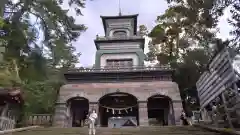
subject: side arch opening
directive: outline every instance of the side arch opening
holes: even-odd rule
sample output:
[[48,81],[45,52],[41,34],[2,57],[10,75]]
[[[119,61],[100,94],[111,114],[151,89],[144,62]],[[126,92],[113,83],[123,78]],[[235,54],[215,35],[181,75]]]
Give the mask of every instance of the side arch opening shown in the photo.
[[149,125],[158,126],[163,126],[170,125],[170,124],[172,120],[171,113],[172,115],[172,100],[168,96],[160,95],[156,95],[149,97],[147,101],[148,117],[149,121]]
[[67,118],[70,125],[72,125],[72,127],[82,127],[84,126],[84,122],[87,118],[87,115],[89,111],[89,100],[83,97],[74,97],[67,100]]

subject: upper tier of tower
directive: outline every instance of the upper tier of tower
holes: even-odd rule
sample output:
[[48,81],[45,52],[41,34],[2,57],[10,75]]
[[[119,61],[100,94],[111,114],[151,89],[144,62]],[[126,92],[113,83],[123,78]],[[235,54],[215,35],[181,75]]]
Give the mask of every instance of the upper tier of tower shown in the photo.
[[137,35],[137,20],[138,14],[134,14],[136,15],[113,16],[101,16],[104,28],[105,34],[105,36],[110,37],[115,37],[128,36],[132,36]]
[[[94,40],[97,50],[108,49],[120,49],[124,47],[124,48],[131,49],[140,49],[140,48],[144,50],[144,45],[145,41],[143,37],[137,34],[137,22],[138,14],[133,14],[135,15],[128,15],[108,16],[101,16],[102,21],[105,34],[106,35],[102,36],[97,35],[95,42]],[[107,45],[111,43],[115,43],[119,44],[117,46],[113,45]],[[122,45],[123,41],[126,44],[127,42],[127,45],[126,45]],[[136,44],[134,45],[131,44]]]

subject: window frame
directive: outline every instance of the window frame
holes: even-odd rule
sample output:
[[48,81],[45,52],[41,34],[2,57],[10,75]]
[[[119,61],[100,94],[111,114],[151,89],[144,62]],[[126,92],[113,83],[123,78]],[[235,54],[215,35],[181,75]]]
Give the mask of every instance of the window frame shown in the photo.
[[[121,67],[119,68],[124,67],[130,67],[128,68],[133,67],[133,59],[107,59],[106,62],[106,67]],[[119,64],[114,64],[117,63]]]

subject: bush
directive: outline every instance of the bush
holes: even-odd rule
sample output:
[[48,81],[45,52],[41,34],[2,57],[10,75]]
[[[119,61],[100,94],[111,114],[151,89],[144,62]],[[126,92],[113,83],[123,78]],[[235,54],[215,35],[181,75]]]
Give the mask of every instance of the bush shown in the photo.
[[46,81],[42,81],[44,82],[37,81],[39,82],[26,82],[23,84],[24,100],[25,101],[24,106],[24,114],[28,116],[32,114],[46,114],[53,113],[56,100],[57,100],[58,92],[63,83],[62,82]]

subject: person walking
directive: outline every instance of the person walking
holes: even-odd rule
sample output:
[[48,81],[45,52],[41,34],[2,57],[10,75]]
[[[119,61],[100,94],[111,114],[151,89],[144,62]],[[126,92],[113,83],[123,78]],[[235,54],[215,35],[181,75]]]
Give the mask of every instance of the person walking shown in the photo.
[[217,108],[216,103],[212,103],[212,121],[214,125],[218,126],[218,121],[217,112]]
[[193,113],[190,108],[187,108],[186,118],[188,123],[188,124],[192,126],[193,122]]
[[183,109],[180,117],[180,118],[182,122],[182,125],[188,125],[188,124],[185,111]]
[[89,135],[95,135],[96,134],[95,123],[98,116],[97,115],[96,111],[94,109],[91,114],[90,112],[90,114],[88,118],[89,130]]

